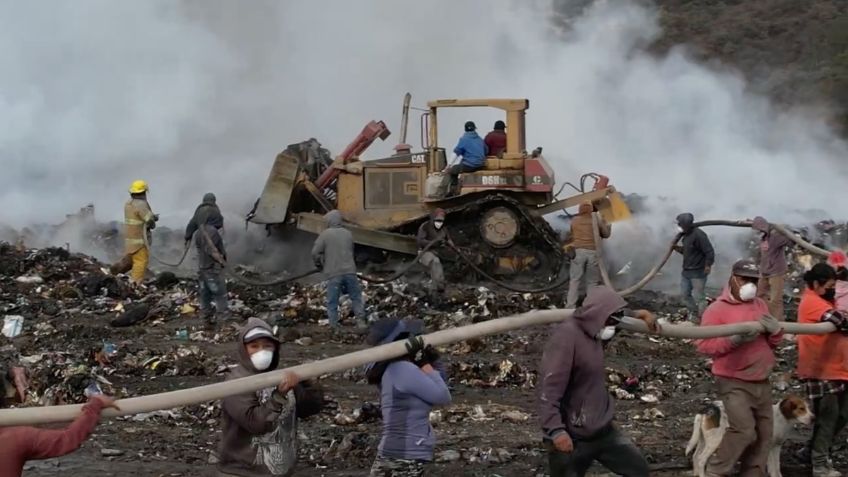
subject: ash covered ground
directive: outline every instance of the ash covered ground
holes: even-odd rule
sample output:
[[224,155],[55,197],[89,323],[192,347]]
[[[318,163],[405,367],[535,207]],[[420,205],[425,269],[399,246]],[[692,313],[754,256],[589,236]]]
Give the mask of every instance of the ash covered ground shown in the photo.
[[[237,321],[219,325],[218,331],[206,331],[194,311],[196,301],[194,280],[161,273],[142,294],[127,286],[123,278],[104,274],[104,265],[87,256],[71,254],[63,249],[30,250],[0,243],[0,309],[3,315],[20,315],[24,320],[22,335],[10,340],[0,335],[0,354],[25,362],[33,378],[28,406],[82,402],[84,389],[95,380],[105,392],[126,398],[218,382],[225,366],[232,363]],[[537,327],[442,348],[449,367],[454,404],[433,414],[438,441],[433,475],[502,476],[545,476],[546,462],[535,417],[536,369],[548,329]],[[714,396],[707,360],[696,354],[690,342],[620,333],[606,351],[610,391],[617,397],[617,420],[648,457],[657,475],[690,475],[683,450],[691,431],[692,415]],[[26,476],[196,476],[212,474],[209,458],[219,439],[219,406],[212,402],[197,406],[103,421],[82,450],[63,458],[28,464]],[[296,476],[360,476],[368,473],[379,440],[380,420],[376,388],[366,384],[359,369],[322,377],[319,381],[327,393],[323,413],[300,423],[300,459]],[[231,284],[231,302],[238,317],[259,316],[276,325],[283,342],[282,365],[292,365],[363,349],[361,338],[352,332],[333,339],[324,321],[323,292],[318,285],[296,285],[273,288],[248,288]],[[458,287],[439,306],[431,306],[418,285],[399,283],[366,287],[368,310],[373,316],[422,317],[431,331],[563,304],[560,294],[507,294],[481,287]],[[675,298],[645,290],[630,297],[631,306],[649,308],[672,322],[681,319],[682,306]],[[799,383],[791,378],[796,346],[789,340],[781,347],[779,369],[773,376],[776,397],[786,393],[802,394]],[[809,471],[794,458],[799,442],[784,448],[784,475],[804,475]],[[142,320],[131,326],[111,326],[135,320]]]

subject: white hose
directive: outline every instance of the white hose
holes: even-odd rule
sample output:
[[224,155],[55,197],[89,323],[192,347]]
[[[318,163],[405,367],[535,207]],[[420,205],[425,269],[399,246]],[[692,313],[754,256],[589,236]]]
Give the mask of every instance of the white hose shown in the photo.
[[[277,385],[281,379],[283,371],[293,371],[302,379],[312,379],[330,373],[337,373],[373,362],[396,358],[406,354],[405,342],[396,342],[314,362],[234,380],[152,395],[123,399],[117,402],[122,411],[109,409],[104,411],[104,417],[113,417],[173,408],[218,400],[234,395],[247,393]],[[553,309],[532,311],[522,314],[434,332],[424,336],[425,342],[437,346],[531,326],[555,323],[571,317],[573,310]],[[0,426],[29,425],[71,421],[79,415],[82,405],[63,405],[42,407],[0,410]],[[752,330],[765,331],[759,323],[751,323],[702,327],[675,325],[664,325],[658,335],[669,337],[699,339],[740,334]],[[786,332],[796,334],[826,334],[836,329],[831,323],[810,324],[781,323]],[[644,323],[634,318],[625,318],[618,327],[641,333],[649,333]]]

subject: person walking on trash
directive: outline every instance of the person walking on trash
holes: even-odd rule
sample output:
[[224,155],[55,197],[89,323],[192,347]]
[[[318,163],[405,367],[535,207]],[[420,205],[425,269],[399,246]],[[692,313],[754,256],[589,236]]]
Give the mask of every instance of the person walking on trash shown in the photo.
[[215,194],[207,193],[186,227],[185,240],[187,248],[194,237],[198,255],[198,292],[201,315],[209,326],[213,326],[216,321],[216,315],[225,320],[229,317],[226,280],[223,274],[226,263],[227,255],[221,234],[224,224],[222,215],[216,204]]
[[647,310],[629,311],[625,309],[626,301],[612,289],[604,286],[590,288],[582,306],[575,311],[572,317],[556,325],[544,349],[539,372],[538,399],[539,417],[548,454],[550,477],[583,477],[596,460],[612,472],[629,477],[649,476],[648,463],[634,443],[614,425],[614,403],[606,384],[607,376],[604,364],[604,346],[615,334],[617,324],[623,316],[632,315],[641,320],[654,332],[659,330],[655,316]]
[[[285,372],[277,386],[224,398],[221,404],[222,432],[216,476],[221,477],[247,477],[292,476],[297,459],[297,420],[319,413],[324,399],[310,392],[311,386],[301,382],[295,373]],[[226,380],[233,380],[276,370],[280,362],[281,344],[266,321],[250,317],[237,338],[235,351],[238,365],[228,373]]]
[[705,289],[707,280],[715,260],[715,254],[714,249],[707,235],[700,228],[694,227],[694,216],[690,213],[683,213],[677,216],[677,232],[682,235],[682,244],[674,246],[674,250],[683,256],[683,263],[681,277],[681,293],[689,313],[689,320],[696,323],[700,321],[700,317],[706,306],[706,300]]
[[706,473],[709,477],[729,476],[741,458],[740,476],[767,476],[767,463],[773,432],[773,408],[771,386],[768,379],[775,365],[774,349],[783,338],[783,331],[779,321],[770,315],[766,302],[757,296],[757,283],[760,278],[760,270],[757,264],[750,260],[739,260],[732,266],[732,274],[721,295],[704,312],[700,327],[754,322],[763,326],[764,332],[755,331],[739,335],[698,340],[696,344],[698,351],[712,358],[712,372],[715,377],[719,395],[727,415],[728,427],[720,445],[707,462]]
[[758,216],[752,221],[752,228],[760,234],[760,269],[761,275],[758,285],[758,293],[760,297],[767,301],[771,315],[781,321],[785,320],[784,303],[784,296],[785,276],[788,270],[785,252],[786,248],[794,243],[791,240],[780,233],[773,231],[770,224],[765,218]]
[[377,455],[370,472],[370,477],[420,477],[425,475],[429,463],[434,459],[435,434],[429,420],[430,411],[435,406],[450,405],[451,395],[446,382],[445,369],[440,360],[438,352],[430,345],[425,345],[420,335],[423,327],[420,320],[403,321],[396,319],[382,319],[371,325],[366,342],[373,347],[407,339],[406,347],[408,354],[396,359],[371,364],[366,367],[367,382],[379,388],[383,427]]
[[[447,234],[447,229],[444,228],[446,215],[445,210],[438,208],[431,213],[430,220],[421,224],[418,230],[416,239],[420,255],[419,261],[422,265],[428,268],[433,287],[439,293],[443,292],[445,287],[445,281],[442,263],[435,249],[450,242],[450,239]],[[426,251],[422,251],[429,246],[431,247]]]
[[339,320],[339,300],[342,293],[346,293],[350,298],[359,329],[363,331],[367,328],[367,321],[364,308],[361,285],[356,273],[356,266],[354,258],[354,243],[351,232],[342,226],[342,214],[337,210],[332,210],[324,216],[328,227],[318,237],[313,246],[311,254],[316,267],[322,270],[326,283],[326,301],[328,320],[331,327],[334,331],[338,331],[340,327]]
[[[592,216],[594,212],[594,207],[590,201],[584,201],[579,206],[578,215],[572,218],[570,225],[571,235],[571,242],[568,247],[573,251],[569,267],[569,284],[566,302],[566,308],[573,309],[577,307],[581,291],[600,284],[600,273],[597,254],[597,249],[603,245],[595,242],[594,223]],[[611,227],[603,218],[598,217],[597,225],[600,238],[605,239],[611,237]]]
[[125,222],[125,254],[131,258],[132,263],[130,277],[132,283],[139,284],[143,282],[149,261],[149,251],[148,246],[151,241],[150,231],[155,228],[159,216],[153,213],[147,200],[147,193],[150,189],[144,180],[135,180],[129,188],[130,200],[126,202],[124,209]]

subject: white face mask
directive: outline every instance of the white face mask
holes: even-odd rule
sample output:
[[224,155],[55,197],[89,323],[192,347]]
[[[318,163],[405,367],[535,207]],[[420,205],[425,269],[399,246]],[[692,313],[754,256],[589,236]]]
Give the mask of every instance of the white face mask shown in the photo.
[[264,350],[265,349],[258,351],[250,356],[251,361],[254,367],[258,371],[265,371],[270,366],[274,356],[274,351]]
[[684,229],[680,226],[678,225],[676,228],[676,233],[682,234],[683,232],[684,234]]
[[756,298],[758,289],[756,284],[750,283],[744,283],[739,289],[739,296],[741,300],[747,302],[751,301]]
[[602,341],[607,341],[613,338],[617,331],[616,326],[605,326],[596,336],[596,338]]
[[442,221],[434,221],[434,226],[437,230],[441,229],[444,224],[444,222]]

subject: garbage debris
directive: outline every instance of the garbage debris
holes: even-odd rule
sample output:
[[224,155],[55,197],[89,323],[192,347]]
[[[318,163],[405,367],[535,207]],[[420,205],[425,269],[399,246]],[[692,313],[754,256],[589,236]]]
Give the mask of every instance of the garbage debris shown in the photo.
[[19,315],[6,315],[4,318],[2,333],[5,336],[9,338],[14,338],[20,335],[22,331],[23,327],[24,318]]

